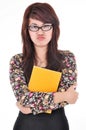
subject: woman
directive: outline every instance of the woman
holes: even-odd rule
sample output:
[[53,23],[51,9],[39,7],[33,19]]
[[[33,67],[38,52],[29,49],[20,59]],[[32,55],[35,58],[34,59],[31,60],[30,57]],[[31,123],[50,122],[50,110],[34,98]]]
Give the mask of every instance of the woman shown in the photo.
[[[20,111],[17,119],[14,126],[13,130],[69,130],[69,127],[67,119],[65,114],[64,107],[65,105],[69,104],[73,104],[77,101],[78,95],[79,94],[75,91],[76,85],[76,77],[77,79],[76,66],[74,54],[69,51],[66,51],[58,50],[58,44],[57,44],[60,32],[59,25],[59,21],[57,16],[54,10],[49,4],[45,3],[34,3],[26,8],[23,19],[22,30],[21,32],[22,36],[23,46],[23,50],[22,54],[18,54],[12,57],[10,63],[10,80],[12,87],[14,93],[17,100],[17,107],[18,107]],[[28,90],[27,86],[29,82],[32,70],[32,69],[34,65],[57,71],[62,72],[62,75],[58,90],[57,92],[46,93],[38,92],[32,92]],[[46,113],[47,110],[52,110],[51,114]]]

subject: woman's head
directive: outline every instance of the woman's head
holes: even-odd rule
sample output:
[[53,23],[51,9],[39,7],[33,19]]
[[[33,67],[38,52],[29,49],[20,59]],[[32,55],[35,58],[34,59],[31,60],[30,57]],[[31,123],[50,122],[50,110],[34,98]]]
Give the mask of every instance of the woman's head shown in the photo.
[[31,74],[32,68],[34,64],[34,60],[36,61],[34,45],[34,41],[33,37],[35,36],[32,36],[32,32],[29,31],[33,31],[33,27],[29,27],[28,29],[28,26],[32,25],[32,21],[36,20],[35,21],[37,26],[39,26],[35,28],[35,32],[38,29],[40,29],[40,31],[45,31],[46,29],[45,27],[41,27],[47,24],[50,25],[47,29],[49,29],[48,33],[46,30],[47,35],[47,37],[51,30],[52,31],[50,35],[49,34],[50,38],[46,40],[50,43],[48,43],[47,54],[46,59],[47,57],[47,68],[49,69],[56,70],[60,70],[61,72],[61,67],[62,61],[61,63],[61,58],[58,48],[58,44],[57,44],[60,32],[59,27],[59,20],[54,10],[49,4],[45,3],[35,3],[33,4],[32,4],[26,8],[23,19],[21,35],[22,35],[23,47],[23,62],[24,72],[26,76],[27,80],[28,83]]
[[[32,4],[26,8],[23,19],[22,29],[22,33],[23,47],[23,51],[24,53],[28,53],[32,50],[30,49],[33,48],[34,50],[33,43],[30,36],[28,31],[28,27],[30,20],[30,18],[41,21],[42,22],[45,24],[46,23],[51,23],[53,27],[53,31],[51,40],[49,44],[50,48],[51,46],[53,50],[54,49],[53,51],[55,51],[56,48],[57,50],[57,43],[59,36],[60,31],[59,30],[59,21],[57,16],[54,10],[49,4],[45,3],[36,3]],[[28,50],[29,52],[27,52]]]

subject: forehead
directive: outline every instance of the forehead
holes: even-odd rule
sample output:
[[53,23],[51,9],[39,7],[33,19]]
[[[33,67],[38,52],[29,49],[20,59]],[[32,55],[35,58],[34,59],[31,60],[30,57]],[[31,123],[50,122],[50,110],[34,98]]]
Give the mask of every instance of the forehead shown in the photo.
[[39,26],[44,24],[44,23],[38,20],[30,18],[29,21],[29,25],[34,24],[39,25]]

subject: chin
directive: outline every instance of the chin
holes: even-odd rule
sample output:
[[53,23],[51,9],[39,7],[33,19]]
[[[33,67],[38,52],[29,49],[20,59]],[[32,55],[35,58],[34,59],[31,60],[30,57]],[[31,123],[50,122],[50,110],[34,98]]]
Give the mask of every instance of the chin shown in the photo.
[[35,44],[36,47],[47,47],[48,45],[49,44],[44,44],[40,43],[42,44]]

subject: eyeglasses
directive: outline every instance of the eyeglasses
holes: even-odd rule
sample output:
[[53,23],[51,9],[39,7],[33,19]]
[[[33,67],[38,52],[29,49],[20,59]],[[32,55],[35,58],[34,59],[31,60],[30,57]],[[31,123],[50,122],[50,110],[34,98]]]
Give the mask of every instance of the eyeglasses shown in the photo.
[[51,30],[52,26],[53,28],[52,24],[46,24],[40,27],[36,25],[32,25],[28,26],[28,29],[31,31],[36,32],[40,29],[43,31],[47,31]]

